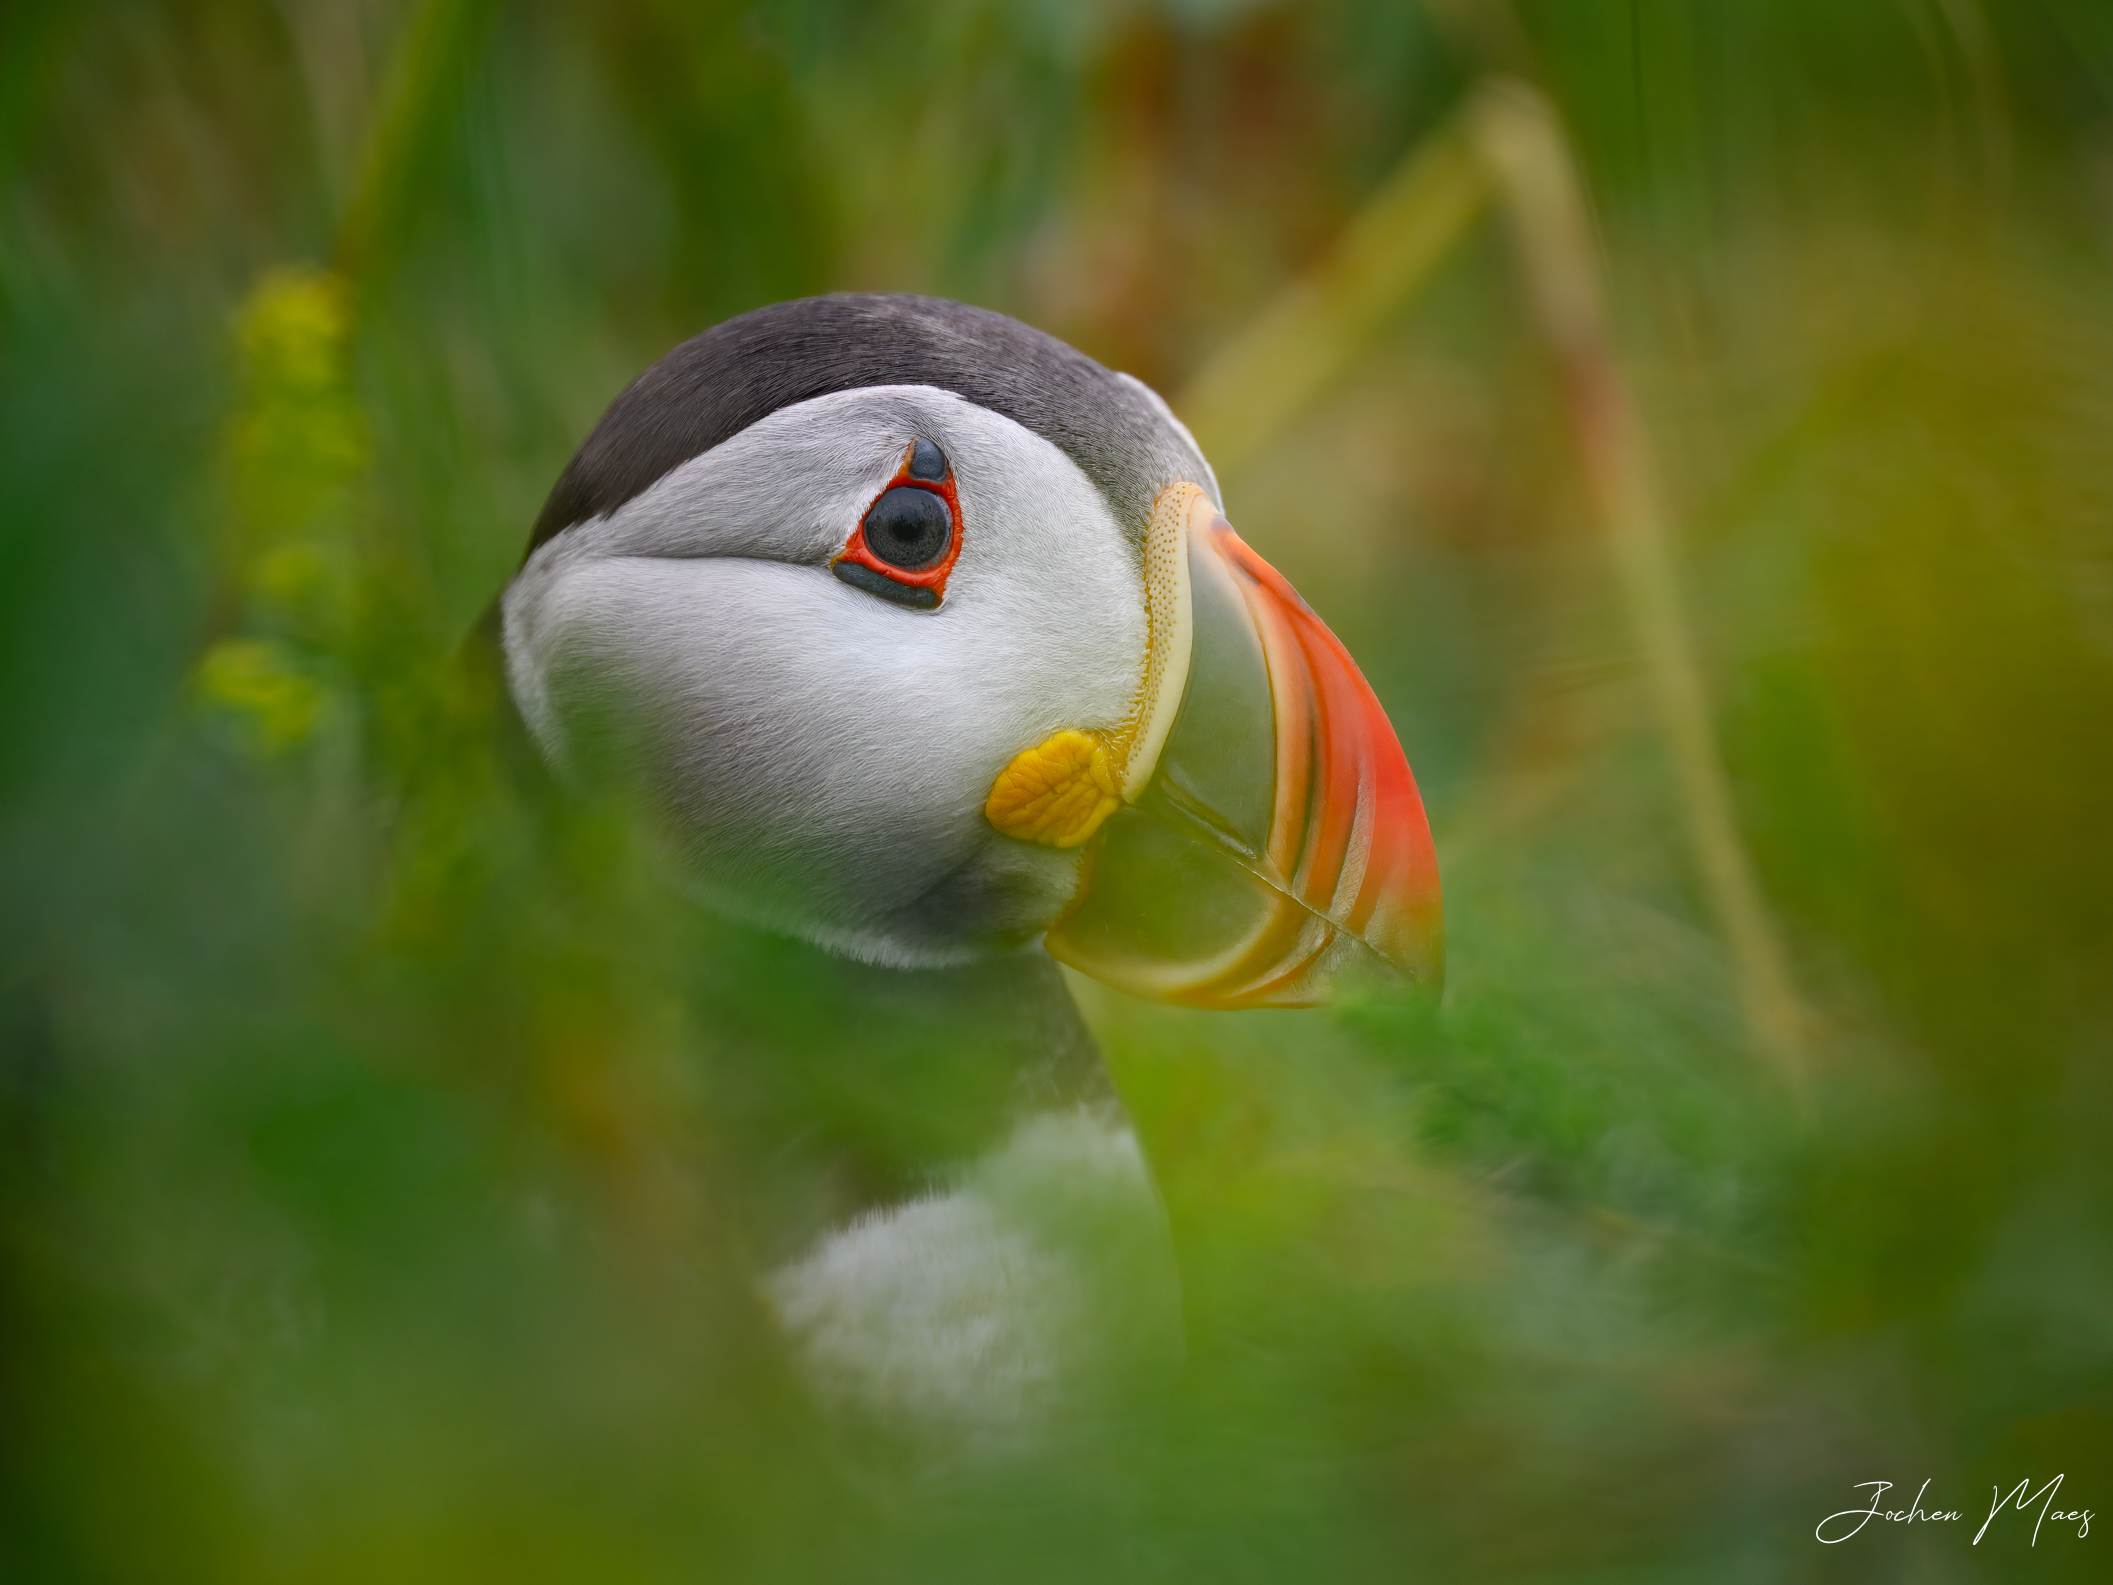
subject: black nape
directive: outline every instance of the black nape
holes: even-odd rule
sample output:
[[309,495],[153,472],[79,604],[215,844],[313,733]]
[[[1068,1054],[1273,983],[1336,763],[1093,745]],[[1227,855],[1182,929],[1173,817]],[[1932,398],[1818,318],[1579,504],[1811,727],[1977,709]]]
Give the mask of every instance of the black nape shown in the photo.
[[568,526],[613,511],[681,464],[777,410],[839,391],[883,385],[930,385],[1009,418],[1064,451],[1100,489],[1121,521],[1141,530],[1164,483],[1196,473],[1208,485],[1207,467],[1149,392],[1042,332],[999,314],[942,299],[853,293],[775,304],[726,321],[672,350],[617,397],[560,476],[530,536],[529,552]]

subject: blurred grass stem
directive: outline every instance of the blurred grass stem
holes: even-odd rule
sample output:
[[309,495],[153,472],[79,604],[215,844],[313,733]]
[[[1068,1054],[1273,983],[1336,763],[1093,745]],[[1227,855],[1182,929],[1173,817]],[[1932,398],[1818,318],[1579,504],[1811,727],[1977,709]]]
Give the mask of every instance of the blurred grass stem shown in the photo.
[[421,0],[402,26],[401,40],[392,55],[354,187],[340,223],[334,251],[334,265],[349,278],[363,281],[401,237],[409,214],[435,160],[435,146],[444,130],[444,118],[496,15],[496,0]]
[[1661,492],[1646,433],[1609,332],[1601,272],[1584,191],[1559,123],[1544,97],[1522,84],[1500,80],[1480,90],[1468,110],[1476,145],[1497,175],[1514,226],[1532,305],[1560,369],[1565,407],[1593,509],[1607,538],[1673,769],[1690,847],[1733,968],[1741,1011],[1751,1039],[1799,1094],[1806,1084],[1806,1064],[1798,1002],[1784,953],[1737,826],[1733,797],[1715,741],[1707,694],[1676,572]]
[[1672,554],[1671,539],[1648,441],[1613,343],[1586,197],[1558,119],[1541,94],[1516,80],[1496,78],[1472,95],[1464,114],[1410,153],[1317,267],[1285,289],[1192,379],[1178,404],[1205,451],[1230,473],[1346,372],[1490,204],[1501,202],[1511,217],[1534,314],[1560,369],[1566,415],[1593,511],[1606,537],[1670,758],[1689,845],[1733,971],[1742,1019],[1755,1047],[1799,1094],[1807,1078],[1801,1014],[1786,959],[1739,832]]

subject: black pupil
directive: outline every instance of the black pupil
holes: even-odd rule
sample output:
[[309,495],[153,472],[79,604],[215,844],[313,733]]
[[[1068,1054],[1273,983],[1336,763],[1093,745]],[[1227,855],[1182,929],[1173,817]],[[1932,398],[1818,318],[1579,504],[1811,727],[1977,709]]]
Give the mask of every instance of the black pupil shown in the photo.
[[905,570],[922,569],[937,561],[946,551],[951,537],[951,518],[945,501],[935,492],[908,486],[898,486],[883,493],[869,510],[864,525],[867,548],[882,561]]

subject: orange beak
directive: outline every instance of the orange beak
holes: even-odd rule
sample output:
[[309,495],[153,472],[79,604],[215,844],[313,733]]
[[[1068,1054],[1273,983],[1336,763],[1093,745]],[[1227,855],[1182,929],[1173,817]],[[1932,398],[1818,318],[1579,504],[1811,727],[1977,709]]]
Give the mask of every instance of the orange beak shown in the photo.
[[1404,984],[1437,995],[1443,979],[1442,913],[1436,860],[1425,811],[1402,747],[1383,709],[1344,646],[1281,576],[1239,538],[1205,496],[1196,496],[1186,527],[1193,643],[1180,705],[1148,782],[1106,821],[1090,848],[1081,891],[1045,937],[1053,956],[1131,995],[1211,1008],[1316,1006],[1347,985]]

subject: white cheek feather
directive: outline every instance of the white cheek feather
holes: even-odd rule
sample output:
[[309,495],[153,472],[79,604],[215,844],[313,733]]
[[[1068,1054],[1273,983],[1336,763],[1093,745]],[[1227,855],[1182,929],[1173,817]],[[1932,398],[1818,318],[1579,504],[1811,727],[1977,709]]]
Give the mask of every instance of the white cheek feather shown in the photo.
[[[1006,418],[929,387],[883,387],[835,394],[780,411],[670,474],[617,512],[563,532],[538,549],[503,600],[509,677],[526,721],[554,765],[571,769],[584,723],[598,715],[615,718],[633,770],[647,775],[706,886],[731,905],[861,956],[902,963],[946,961],[965,954],[918,905],[980,873],[1051,916],[1069,893],[1077,857],[1029,849],[993,832],[980,813],[993,779],[1017,752],[1065,728],[1112,729],[1135,702],[1147,638],[1137,551],[1097,490],[1056,447]],[[908,611],[839,582],[826,567],[897,466],[908,439],[932,438],[952,459],[964,524],[962,549],[939,610]]]

